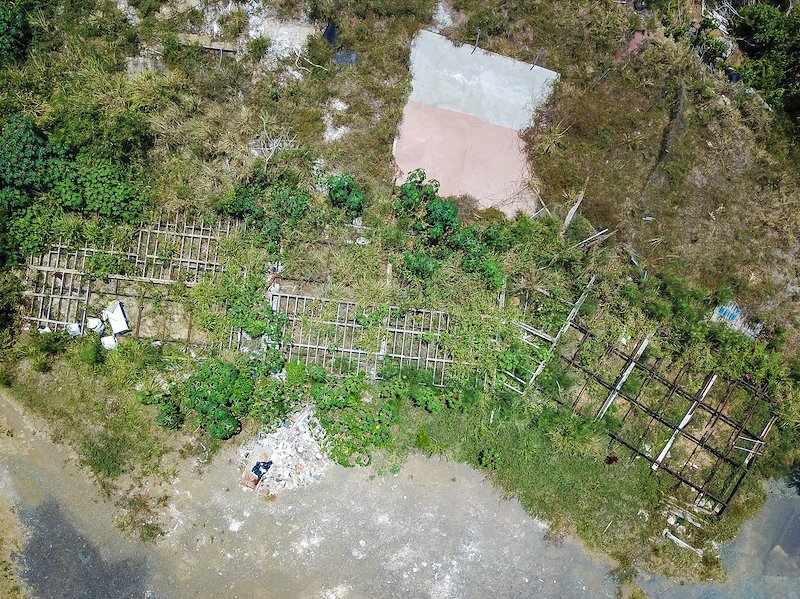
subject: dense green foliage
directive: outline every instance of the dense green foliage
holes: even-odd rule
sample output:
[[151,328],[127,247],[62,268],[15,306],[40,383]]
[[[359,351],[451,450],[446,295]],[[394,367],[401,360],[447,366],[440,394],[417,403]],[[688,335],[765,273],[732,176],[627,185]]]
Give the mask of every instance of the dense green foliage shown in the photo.
[[0,65],[5,62],[20,58],[24,53],[29,37],[28,23],[23,9],[21,5],[15,2],[8,2],[0,7]]
[[769,4],[757,3],[742,8],[733,24],[734,31],[739,38],[743,50],[748,54],[749,58],[739,70],[745,82],[760,90],[766,100],[775,106],[782,107],[795,116],[800,116],[800,15],[797,10],[787,11]]
[[403,263],[412,276],[424,281],[429,280],[436,271],[438,261],[456,252],[461,255],[461,264],[465,271],[482,275],[487,285],[493,289],[499,289],[503,283],[503,272],[494,251],[505,251],[521,239],[515,235],[521,233],[521,227],[516,227],[504,221],[492,223],[484,227],[477,225],[462,228],[455,202],[438,197],[439,182],[434,180],[427,181],[424,171],[418,170],[409,174],[405,183],[400,186],[394,205],[396,215],[400,221],[418,233],[414,240],[418,248],[415,252],[406,251],[403,255]]
[[[55,151],[48,143],[31,118],[15,112],[4,121],[0,135],[0,182],[3,186],[3,193],[13,190],[26,193],[45,190],[56,180],[63,161],[54,155]],[[27,205],[28,199],[21,205],[4,198],[2,207],[7,210]]]
[[215,360],[208,360],[201,365],[200,369],[185,382],[180,391],[181,406],[196,413],[195,421],[197,425],[206,428],[211,436],[218,439],[226,439],[239,432],[241,425],[239,419],[247,414],[247,404],[254,392],[252,377],[245,374],[235,365]]
[[337,207],[343,209],[350,218],[354,218],[360,216],[363,211],[366,200],[365,195],[354,182],[351,173],[346,173],[339,176],[332,176],[328,177],[329,197],[332,204]]
[[3,218],[0,227],[3,238],[0,248],[0,262],[12,262],[24,256],[41,251],[56,235],[55,226],[58,212],[62,210],[88,216],[93,215],[119,222],[136,222],[141,218],[148,202],[146,190],[135,181],[138,175],[134,169],[124,168],[108,159],[79,154],[75,159],[64,146],[52,144],[31,118],[15,112],[3,121],[0,136],[0,214]]
[[237,184],[225,195],[217,200],[213,206],[224,215],[244,220],[249,226],[249,235],[256,245],[266,248],[270,254],[277,256],[280,251],[280,244],[286,233],[297,227],[309,210],[311,199],[310,193],[300,186],[300,174],[295,170],[290,168],[281,170],[257,170],[245,181]]
[[79,157],[68,169],[64,176],[55,185],[53,191],[57,202],[67,209],[133,223],[141,214],[144,204],[142,196],[123,174],[121,168],[106,159],[90,159]]

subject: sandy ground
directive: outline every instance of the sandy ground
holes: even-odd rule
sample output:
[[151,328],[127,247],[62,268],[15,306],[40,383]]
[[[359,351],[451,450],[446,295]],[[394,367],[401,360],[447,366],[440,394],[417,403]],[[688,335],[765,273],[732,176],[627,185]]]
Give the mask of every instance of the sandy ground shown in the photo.
[[[369,469],[330,468],[318,485],[284,493],[272,502],[238,488],[239,467],[233,443],[202,472],[186,470],[176,482],[168,509],[168,535],[153,546],[122,538],[114,525],[115,507],[102,499],[85,472],[74,464],[70,451],[49,441],[34,418],[24,415],[17,404],[0,395],[0,416],[3,426],[14,434],[0,439],[0,494],[15,504],[22,524],[24,550],[16,557],[25,579],[41,598],[163,598],[206,597],[246,598],[317,597],[338,599],[388,597],[453,598],[506,597],[615,597],[615,584],[606,576],[612,564],[585,551],[580,544],[569,539],[556,546],[545,539],[546,526],[526,515],[518,502],[505,500],[478,472],[462,464],[412,457],[397,476],[378,477]],[[657,579],[647,581],[651,597],[793,597],[789,583],[781,595],[736,593],[765,579],[759,571],[747,584],[702,586],[699,594],[685,595],[687,588]],[[734,561],[762,546],[746,542]]]

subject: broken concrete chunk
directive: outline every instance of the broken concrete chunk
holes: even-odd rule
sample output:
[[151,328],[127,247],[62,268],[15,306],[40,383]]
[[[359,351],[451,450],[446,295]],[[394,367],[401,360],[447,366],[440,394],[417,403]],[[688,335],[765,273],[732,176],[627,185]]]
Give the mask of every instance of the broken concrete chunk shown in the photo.
[[100,318],[88,317],[86,323],[87,328],[95,333],[102,334],[104,330],[104,326],[103,322]]

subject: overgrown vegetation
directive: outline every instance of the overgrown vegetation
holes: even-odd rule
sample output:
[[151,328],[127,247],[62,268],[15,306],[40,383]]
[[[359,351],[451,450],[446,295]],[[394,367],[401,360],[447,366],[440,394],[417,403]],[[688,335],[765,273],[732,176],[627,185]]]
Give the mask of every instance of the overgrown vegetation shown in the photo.
[[[0,259],[8,268],[60,238],[67,244],[122,245],[149,211],[184,209],[208,220],[236,218],[247,230],[222,244],[223,273],[190,288],[163,292],[182,302],[211,348],[192,358],[174,348],[126,338],[115,353],[102,351],[98,337],[32,333],[14,344],[21,284],[11,273],[0,274],[0,377],[27,406],[49,416],[56,436],[70,442],[107,489],[128,472],[158,473],[169,434],[199,435],[210,446],[251,427],[274,426],[302,404],[313,404],[328,436],[330,455],[342,465],[368,464],[378,456],[394,464],[411,450],[456,457],[486,470],[531,511],[620,560],[620,573],[641,566],[698,580],[716,570],[662,540],[659,524],[640,515],[662,509],[669,479],[651,476],[642,461],[610,462],[607,432],[619,424],[614,412],[599,422],[583,420],[548,401],[573,389],[574,377],[547,349],[522,343],[516,323],[520,319],[544,331],[557,331],[593,274],[598,279],[579,317],[600,336],[585,351],[599,365],[606,347],[657,331],[648,359],[754,381],[775,397],[784,422],[760,467],[767,476],[781,471],[796,454],[800,369],[791,359],[796,311],[791,296],[768,312],[766,333],[755,342],[707,320],[714,306],[734,298],[756,308],[790,276],[796,223],[796,156],[781,124],[752,96],[707,71],[695,56],[717,65],[722,51],[712,23],[704,22],[690,36],[673,13],[665,38],[660,23],[603,1],[510,2],[454,1],[463,16],[448,34],[458,41],[472,40],[480,27],[483,47],[528,60],[544,45],[544,64],[561,72],[561,83],[527,140],[543,198],[555,215],[585,190],[584,210],[594,223],[612,228],[642,256],[640,268],[613,242],[585,251],[575,245],[595,231],[590,221],[578,216],[565,231],[556,217],[507,219],[497,211],[474,212],[463,198],[441,198],[437,183],[418,170],[394,189],[391,147],[408,89],[407,61],[410,37],[433,15],[434,1],[311,2],[304,6],[321,25],[334,16],[342,32],[337,47],[358,53],[356,67],[334,63],[330,46],[312,36],[306,54],[313,65],[296,77],[285,76],[296,56],[270,67],[267,41],[251,42],[239,61],[181,43],[176,34],[191,31],[202,14],[176,12],[167,19],[157,16],[161,2],[132,2],[143,21],[134,27],[108,2],[53,2],[11,3],[0,11]],[[336,364],[337,377],[319,367],[285,362],[286,318],[272,308],[267,290],[278,264],[317,294],[353,300],[359,305],[360,350],[377,352],[389,306],[447,311],[452,322],[437,342],[455,362],[442,389],[428,372],[384,363],[376,381]],[[792,110],[796,22],[755,6],[734,25],[754,54],[739,72],[774,104]],[[724,521],[710,527],[702,543],[729,537],[762,499],[752,479]],[[150,511],[155,499],[132,494],[123,522],[151,540],[160,533]],[[334,98],[346,102],[348,133],[336,143],[324,142],[322,118]],[[127,257],[99,252],[89,262],[90,275],[101,280],[130,268]],[[126,58],[159,46],[164,65],[137,73],[126,73]],[[614,56],[634,29],[649,32],[646,48],[615,66]],[[506,387],[543,359],[548,363],[533,389],[521,397]],[[234,328],[254,342],[249,356],[222,349]],[[224,35],[234,39],[245,25],[240,12],[224,21]],[[635,397],[645,384],[636,372],[621,391]],[[358,243],[347,223],[361,217]],[[319,313],[312,324],[325,332],[327,314]]]
[[759,90],[770,104],[784,109],[796,119],[800,118],[800,30],[800,16],[797,11],[769,4],[757,3],[741,8],[733,24],[733,29],[749,59],[742,65],[740,72],[745,82]]

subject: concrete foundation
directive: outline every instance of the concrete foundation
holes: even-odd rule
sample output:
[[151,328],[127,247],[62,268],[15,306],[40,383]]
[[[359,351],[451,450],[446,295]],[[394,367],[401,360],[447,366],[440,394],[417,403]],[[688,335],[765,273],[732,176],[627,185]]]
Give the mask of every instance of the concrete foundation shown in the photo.
[[469,195],[476,199],[480,208],[497,207],[511,216],[518,210],[533,212],[538,208],[536,195],[529,184],[530,175],[519,132],[531,126],[535,110],[547,99],[558,76],[555,72],[492,53],[466,45],[458,45],[430,31],[420,31],[415,38],[411,52],[412,92],[404,111],[395,146],[395,154],[401,181],[415,168],[424,168],[429,177],[440,180],[442,195]]

